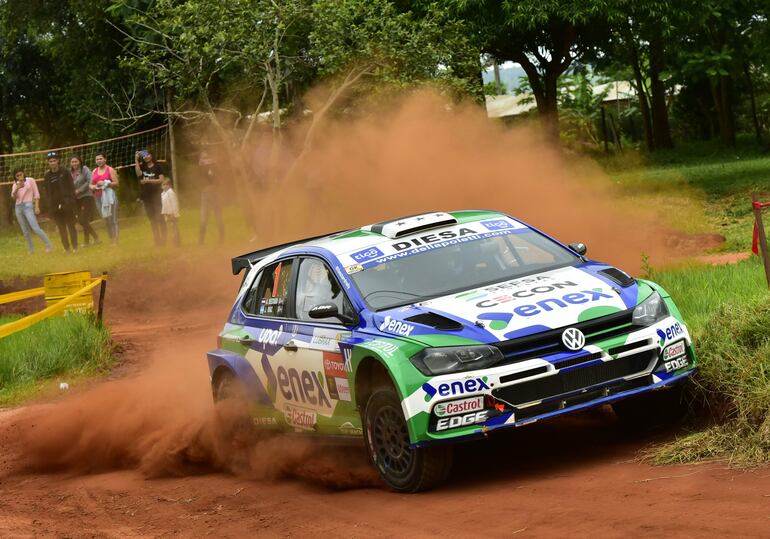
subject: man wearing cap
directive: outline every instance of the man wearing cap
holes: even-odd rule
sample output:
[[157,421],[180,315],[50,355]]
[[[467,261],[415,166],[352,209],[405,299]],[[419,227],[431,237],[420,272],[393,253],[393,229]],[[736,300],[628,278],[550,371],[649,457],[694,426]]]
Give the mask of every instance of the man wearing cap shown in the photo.
[[144,149],[136,152],[135,157],[135,172],[140,184],[140,190],[139,197],[142,202],[147,216],[150,221],[156,245],[165,245],[167,232],[166,225],[161,214],[162,203],[161,198],[162,189],[161,185],[165,177],[161,164],[156,162],[148,150]]
[[56,224],[59,231],[62,244],[66,252],[76,252],[78,247],[76,223],[76,200],[74,183],[71,174],[60,166],[59,154],[55,151],[49,151],[47,156],[48,171],[44,174],[44,186],[49,210]]

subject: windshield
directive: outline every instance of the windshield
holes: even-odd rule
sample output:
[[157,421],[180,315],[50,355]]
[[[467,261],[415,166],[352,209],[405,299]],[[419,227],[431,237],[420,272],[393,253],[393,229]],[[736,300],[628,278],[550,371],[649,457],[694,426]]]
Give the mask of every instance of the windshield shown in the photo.
[[374,310],[381,310],[422,301],[456,292],[546,271],[573,264],[580,259],[562,246],[531,230],[524,231],[466,242],[384,262],[351,275],[366,302]]

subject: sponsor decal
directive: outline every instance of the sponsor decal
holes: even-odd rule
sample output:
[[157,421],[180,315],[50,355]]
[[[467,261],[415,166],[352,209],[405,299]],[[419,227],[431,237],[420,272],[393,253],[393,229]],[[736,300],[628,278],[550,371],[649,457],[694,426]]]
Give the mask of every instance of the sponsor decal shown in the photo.
[[441,418],[437,422],[435,430],[438,432],[450,429],[472,425],[484,422],[488,419],[489,411],[485,410],[464,415],[459,415]]
[[664,363],[664,367],[667,373],[671,373],[671,372],[687,367],[689,364],[689,360],[685,355],[680,357]]
[[298,403],[305,403],[322,408],[328,408],[332,407],[323,385],[324,378],[322,373],[280,366],[274,372],[266,355],[264,354],[261,362],[270,388],[276,388],[285,401],[292,401]]
[[363,430],[362,427],[358,427],[354,426],[351,422],[346,422],[341,425],[338,428],[341,434],[345,435],[354,436],[359,436],[363,434]]
[[351,274],[357,273],[364,270],[363,265],[359,264],[351,264],[353,265],[346,266],[345,269],[346,273]]
[[314,430],[317,422],[317,416],[315,411],[289,405],[284,406],[284,416],[288,425],[297,429],[308,430]]
[[253,417],[252,420],[254,425],[259,426],[269,426],[276,425],[277,421],[275,417],[269,416],[264,416],[260,417]]
[[341,354],[337,353],[323,352],[323,356],[324,372],[327,377],[342,377],[346,378],[349,371],[345,368],[347,367],[345,359]]
[[402,336],[409,336],[415,328],[413,325],[394,319],[389,315],[384,318],[383,323],[379,326],[379,330]]
[[310,343],[310,347],[321,349],[326,351],[335,352],[339,350],[338,342],[350,338],[351,334],[350,332],[323,328],[314,328]]
[[370,247],[360,251],[355,252],[350,255],[353,260],[359,263],[363,262],[383,256],[385,255],[381,250],[376,247]]
[[260,331],[257,338],[257,342],[263,345],[263,349],[267,345],[276,346],[280,335],[283,331],[283,324],[277,330],[273,330],[265,328]]
[[380,340],[374,340],[365,344],[370,348],[379,352],[383,355],[387,357],[391,357],[398,351],[398,347],[395,344]]
[[339,266],[335,266],[335,272],[339,278],[342,284],[345,288],[346,290],[350,290],[352,285],[343,272],[340,268]]
[[429,401],[437,394],[442,397],[467,394],[476,393],[486,390],[490,390],[488,383],[488,378],[485,376],[478,378],[471,378],[449,382],[440,383],[435,387],[429,383],[422,384],[422,388],[426,394],[425,401]]
[[402,251],[410,248],[414,246],[421,246],[456,238],[460,238],[464,236],[479,234],[479,232],[467,227],[462,227],[457,230],[449,230],[425,235],[405,241],[396,242],[390,245],[397,252]]
[[493,220],[482,221],[479,223],[490,231],[506,229],[512,229],[516,228],[512,223],[504,219],[491,219]]
[[562,334],[562,341],[565,347],[569,350],[575,351],[580,350],[584,347],[586,342],[584,333],[576,328],[567,328]]
[[671,340],[684,333],[684,331],[680,323],[676,322],[669,327],[664,329],[657,329],[656,331],[659,338],[659,346],[663,346],[666,341]]
[[347,378],[334,378],[338,395],[338,400],[351,402],[351,397],[349,383]]
[[439,417],[444,417],[483,410],[484,406],[484,397],[479,396],[473,398],[437,403],[433,409],[434,414]]
[[670,345],[664,349],[663,354],[663,360],[666,361],[685,354],[685,341],[680,341],[676,343],[671,345]]
[[[520,299],[532,297],[541,294],[545,294],[568,287],[580,286],[572,281],[565,281],[563,282],[554,282],[550,284],[541,284],[531,288],[504,294],[478,302],[475,307],[482,308],[489,308]],[[491,291],[502,291],[506,289],[499,286],[494,289],[486,289]],[[574,301],[574,303],[584,303],[589,300]],[[578,296],[575,294],[568,294],[568,296]],[[582,292],[589,294],[592,292],[586,291]],[[519,285],[514,288],[520,288]],[[573,303],[571,299],[569,303]]]

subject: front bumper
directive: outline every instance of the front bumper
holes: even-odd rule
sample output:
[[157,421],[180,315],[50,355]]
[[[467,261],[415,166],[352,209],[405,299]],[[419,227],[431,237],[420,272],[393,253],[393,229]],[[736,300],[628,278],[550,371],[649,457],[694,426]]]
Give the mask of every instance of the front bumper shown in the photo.
[[[696,359],[686,327],[672,316],[654,325],[625,335],[618,335],[576,353],[561,353],[541,358],[536,358],[480,371],[434,377],[402,402],[408,418],[413,446],[422,446],[437,442],[480,436],[500,428],[526,425],[544,419],[608,403],[644,392],[662,389],[675,384],[692,375],[696,370]],[[473,408],[473,413],[464,413],[466,408]],[[449,418],[453,410],[460,410]]]

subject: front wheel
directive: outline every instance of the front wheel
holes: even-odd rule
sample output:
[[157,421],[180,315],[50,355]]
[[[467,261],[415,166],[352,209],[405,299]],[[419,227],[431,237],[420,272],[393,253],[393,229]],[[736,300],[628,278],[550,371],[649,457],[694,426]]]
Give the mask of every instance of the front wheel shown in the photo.
[[452,464],[452,448],[448,446],[439,446],[423,448],[411,448],[407,426],[398,396],[394,388],[388,387],[375,390],[367,401],[363,419],[365,440],[369,455],[384,482],[394,491],[411,493],[426,490],[439,485],[447,479]]

